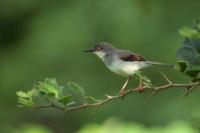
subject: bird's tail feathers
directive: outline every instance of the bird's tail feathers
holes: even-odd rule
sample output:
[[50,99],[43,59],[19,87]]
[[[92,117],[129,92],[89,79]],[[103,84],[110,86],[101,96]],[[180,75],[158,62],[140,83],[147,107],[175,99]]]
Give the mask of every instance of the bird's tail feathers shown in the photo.
[[176,69],[176,65],[173,64],[169,64],[157,62],[150,61],[146,61],[147,64],[157,66],[163,67],[167,68]]

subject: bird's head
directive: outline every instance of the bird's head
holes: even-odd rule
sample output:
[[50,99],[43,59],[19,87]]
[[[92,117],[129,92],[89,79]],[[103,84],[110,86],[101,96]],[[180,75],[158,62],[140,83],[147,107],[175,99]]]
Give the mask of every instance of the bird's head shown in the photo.
[[96,54],[100,53],[105,54],[113,49],[113,47],[110,43],[104,42],[101,42],[97,43],[94,47],[90,49],[85,51],[86,52],[91,52]]
[[90,49],[85,51],[86,52],[90,52],[95,54],[102,59],[103,59],[104,55],[105,55],[114,49],[114,48],[110,43],[104,42],[101,42],[97,43],[94,47]]

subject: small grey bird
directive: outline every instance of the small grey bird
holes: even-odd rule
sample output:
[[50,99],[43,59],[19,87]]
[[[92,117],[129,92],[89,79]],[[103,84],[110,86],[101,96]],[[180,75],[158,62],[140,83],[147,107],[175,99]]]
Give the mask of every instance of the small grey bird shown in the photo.
[[91,52],[95,54],[104,62],[108,69],[117,74],[128,78],[123,86],[120,91],[119,93],[122,97],[124,94],[124,90],[130,79],[132,75],[136,73],[136,71],[138,71],[144,68],[151,66],[159,66],[170,67],[170,68],[174,67],[173,65],[156,62],[148,61],[144,59],[141,55],[134,53],[131,52],[127,50],[124,50],[118,49],[114,47],[109,43],[105,42],[100,42],[96,44],[95,47],[84,52]]

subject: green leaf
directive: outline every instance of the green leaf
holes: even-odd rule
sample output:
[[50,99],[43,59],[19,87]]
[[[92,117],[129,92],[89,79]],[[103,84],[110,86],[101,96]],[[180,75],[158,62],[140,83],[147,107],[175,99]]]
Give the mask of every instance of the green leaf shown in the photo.
[[146,76],[140,71],[137,71],[136,74],[136,76],[140,77],[138,78],[142,78],[142,80],[143,84],[147,87],[153,87],[153,85],[150,79]]
[[151,81],[147,76],[143,76],[142,79],[147,83],[151,83]]
[[21,105],[19,106],[23,106],[32,107],[34,105],[34,101],[33,103],[32,99],[28,98],[18,98],[18,101],[17,102]]
[[18,95],[16,96],[24,98],[28,98],[29,96],[26,92],[20,91],[16,92],[16,94]]
[[72,96],[70,94],[69,96],[65,96],[58,99],[58,103],[59,102],[63,104],[66,105],[71,102],[72,98]]
[[76,102],[74,101],[70,102],[66,105],[69,106],[76,104]]
[[200,34],[196,29],[185,27],[183,27],[183,28],[179,30],[179,33],[184,37],[192,38],[197,39],[195,38],[200,38]]
[[18,106],[24,107],[22,106],[32,107],[34,105],[33,96],[35,96],[37,92],[34,87],[32,90],[31,88],[31,90],[26,92],[20,91],[16,92],[16,93],[18,97],[18,101],[17,101],[20,105]]
[[177,50],[177,57],[178,57],[184,60],[190,64],[188,65],[199,66],[200,64],[200,56],[198,52],[198,51],[193,48],[189,46],[184,46],[180,48]]
[[186,74],[192,78],[196,78],[200,72],[200,70],[189,70],[185,72]]
[[74,93],[79,94],[82,96],[85,96],[85,92],[83,88],[81,86],[74,82],[70,81],[69,83],[68,81],[68,86]]
[[90,97],[85,97],[85,99],[95,102],[99,102],[99,100],[93,97],[89,96]]
[[27,91],[27,95],[30,97],[34,97],[32,96],[37,95],[38,91],[34,88],[29,91]]
[[196,24],[192,27],[195,27],[193,28],[200,32],[200,19],[194,19],[194,24]]
[[140,71],[137,71],[136,74],[137,76],[142,78],[145,82],[150,83],[151,83],[151,80],[145,75]]
[[196,20],[194,26],[193,24],[192,28],[185,27],[183,28],[179,31],[182,36],[186,38],[185,39],[182,44],[183,44],[181,48],[178,49],[176,55],[177,53],[177,57],[182,59],[187,62],[190,66],[200,66],[200,29],[199,27],[200,25],[198,20]]
[[200,52],[200,39],[196,39],[186,38],[183,42],[183,46],[188,46],[192,48],[198,52],[199,54]]
[[178,61],[177,64],[178,62],[178,67],[180,72],[185,72],[185,71],[187,68],[188,67],[186,62],[182,61]]
[[195,82],[200,81],[200,77],[195,77],[197,78],[193,78],[192,81],[193,82]]
[[60,98],[58,97],[60,96],[62,92],[62,88],[58,86],[57,81],[56,83],[56,79],[52,78],[53,79],[48,78],[44,80],[46,81],[44,82],[40,82],[39,84],[39,88],[42,92],[47,94],[56,98]]

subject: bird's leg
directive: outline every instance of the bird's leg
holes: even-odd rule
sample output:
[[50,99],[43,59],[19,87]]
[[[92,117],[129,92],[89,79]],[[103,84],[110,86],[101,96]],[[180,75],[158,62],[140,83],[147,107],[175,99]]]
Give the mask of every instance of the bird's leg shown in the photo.
[[140,75],[140,80],[138,88],[138,90],[140,93],[144,92],[144,88],[142,80],[142,77]]
[[130,75],[124,84],[119,92],[119,94],[122,98],[125,94],[125,92],[124,91],[128,83],[131,78],[131,77]]

